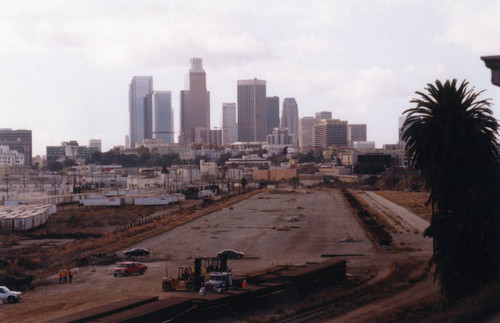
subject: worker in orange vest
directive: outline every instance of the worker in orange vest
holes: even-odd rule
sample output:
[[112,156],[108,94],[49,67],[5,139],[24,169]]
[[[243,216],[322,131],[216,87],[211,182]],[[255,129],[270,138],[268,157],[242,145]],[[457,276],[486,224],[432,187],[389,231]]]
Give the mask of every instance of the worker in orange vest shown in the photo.
[[246,288],[247,284],[246,280],[243,280],[242,284],[242,288]]
[[72,283],[73,274],[70,268],[68,271],[68,275],[69,283]]
[[63,275],[62,270],[63,269],[59,270],[58,274],[59,280],[59,284],[62,284],[63,279]]

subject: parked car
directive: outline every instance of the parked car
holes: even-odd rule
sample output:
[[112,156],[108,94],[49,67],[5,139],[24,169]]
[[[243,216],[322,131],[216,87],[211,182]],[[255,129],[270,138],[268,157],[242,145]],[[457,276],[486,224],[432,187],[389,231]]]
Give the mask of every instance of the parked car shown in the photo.
[[219,251],[215,256],[220,258],[223,254],[224,255],[229,259],[239,259],[244,257],[246,255],[242,252],[236,251],[232,249],[227,249]]
[[124,252],[124,254],[126,257],[139,256],[145,256],[150,255],[151,252],[149,250],[141,248],[133,248],[135,249],[128,250]]
[[0,286],[0,300],[1,302],[6,301],[10,303],[14,303],[18,301],[22,298],[22,293],[17,291],[13,291],[9,290],[6,286]]
[[136,273],[141,275],[144,274],[148,267],[146,265],[136,262],[123,262],[118,264],[118,265],[114,270],[114,276],[117,277],[118,275],[127,276],[131,275],[136,274]]

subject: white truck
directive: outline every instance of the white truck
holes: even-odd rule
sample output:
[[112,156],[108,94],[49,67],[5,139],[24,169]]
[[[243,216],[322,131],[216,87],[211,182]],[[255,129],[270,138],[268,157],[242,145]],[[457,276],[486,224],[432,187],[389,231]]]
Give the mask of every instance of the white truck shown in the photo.
[[208,282],[205,282],[203,287],[200,290],[200,295],[205,295],[205,293],[220,293],[229,289],[232,285],[233,276],[231,272],[215,272],[210,274]]
[[0,286],[0,301],[6,301],[10,303],[14,303],[18,301],[22,298],[22,294],[21,292],[13,291],[9,290],[6,286]]

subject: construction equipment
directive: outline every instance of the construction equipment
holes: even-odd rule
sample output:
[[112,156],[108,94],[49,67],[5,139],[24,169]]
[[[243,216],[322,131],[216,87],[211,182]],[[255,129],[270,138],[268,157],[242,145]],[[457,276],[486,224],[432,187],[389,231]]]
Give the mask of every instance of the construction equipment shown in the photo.
[[206,207],[213,204],[214,203],[214,199],[210,197],[205,197],[203,198],[202,207]]
[[207,281],[200,290],[200,295],[205,295],[205,293],[220,293],[223,291],[229,290],[231,288],[233,279],[233,274],[230,272],[214,272],[209,275],[208,283]]
[[227,258],[225,257],[220,258],[214,257],[205,258],[202,257],[194,259],[194,267],[185,267],[183,266],[179,267],[177,277],[169,277],[166,271],[166,277],[162,279],[162,288],[165,292],[179,290],[198,291],[205,282],[205,279],[207,275],[213,272],[225,272],[230,271],[227,265]]

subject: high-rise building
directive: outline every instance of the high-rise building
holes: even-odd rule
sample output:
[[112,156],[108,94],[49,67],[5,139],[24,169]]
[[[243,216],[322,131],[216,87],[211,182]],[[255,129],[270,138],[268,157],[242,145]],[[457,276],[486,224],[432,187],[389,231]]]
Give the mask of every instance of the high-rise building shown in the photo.
[[324,119],[332,119],[332,112],[326,111],[321,111],[316,113],[315,112],[315,116],[316,122],[318,122]]
[[202,58],[192,58],[190,61],[191,65],[186,84],[188,88],[180,92],[180,110],[181,132],[179,137],[181,143],[188,143],[195,142],[195,128],[201,128],[210,129],[210,94],[206,86],[206,74],[202,66]]
[[236,103],[222,103],[222,141],[223,145],[231,144],[238,141],[238,131],[236,119]]
[[173,116],[171,97],[171,91],[153,91],[148,97],[148,104],[151,106],[147,109],[151,111],[152,137],[154,139],[162,139],[163,143],[173,143],[173,133],[174,129]]
[[218,146],[222,145],[222,130],[217,130],[211,129],[201,128],[197,127],[199,128],[195,128],[195,143],[198,144],[208,144],[214,146]]
[[98,147],[86,146],[79,146],[77,141],[72,140],[68,142],[62,142],[60,146],[47,146],[46,149],[47,162],[61,160],[65,158],[74,159],[84,160],[88,158],[93,152],[99,151]]
[[313,143],[315,147],[321,147],[325,148],[331,146],[348,147],[347,134],[347,121],[342,121],[338,119],[322,119],[322,121],[314,123],[314,143]]
[[238,112],[238,141],[245,142],[262,142],[266,140],[267,132],[267,113],[266,90],[266,80],[259,80],[255,78],[251,80],[240,80],[237,82]]
[[274,96],[272,97],[268,97],[266,98],[267,106],[267,134],[272,134],[274,128],[279,128],[280,126],[279,109],[279,98],[278,96]]
[[[281,128],[288,128],[289,134],[294,135],[297,139],[298,135],[298,106],[296,102],[295,98],[286,98],[283,100],[283,104],[281,118]],[[297,145],[296,141],[293,145]]]
[[134,147],[142,142],[143,139],[147,138],[151,138],[151,130],[150,111],[148,110],[147,97],[153,90],[153,78],[150,76],[134,76],[129,87],[129,111],[130,147]]
[[289,134],[288,128],[274,128],[272,134],[267,135],[266,140],[268,144],[273,145],[294,145],[295,140],[295,135],[291,134]]
[[356,141],[363,142],[367,141],[367,128],[366,124],[348,124],[348,147],[352,148],[353,146],[353,142]]
[[398,121],[398,139],[399,137],[398,144],[400,145],[404,145],[403,134],[404,128],[403,130],[403,125],[406,119],[406,116],[399,116]]
[[13,130],[9,128],[0,129],[0,145],[4,145],[9,146],[10,151],[16,151],[24,155],[24,164],[27,166],[31,165],[32,161],[32,130]]
[[313,146],[313,127],[315,122],[315,118],[313,117],[304,117],[299,120],[299,146],[302,147],[308,147]]
[[90,139],[89,142],[89,147],[97,148],[99,152],[102,152],[102,144],[101,139]]
[[10,150],[9,146],[5,145],[0,145],[0,166],[5,165],[13,167],[20,167],[25,165],[25,159],[24,155],[14,150]]

